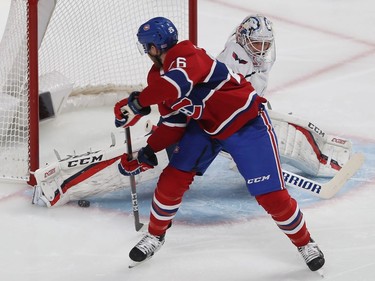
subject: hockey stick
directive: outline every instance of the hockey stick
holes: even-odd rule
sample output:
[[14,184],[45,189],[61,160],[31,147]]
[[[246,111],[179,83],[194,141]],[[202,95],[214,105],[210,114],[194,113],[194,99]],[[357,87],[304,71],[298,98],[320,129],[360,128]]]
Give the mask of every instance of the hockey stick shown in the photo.
[[[133,213],[134,217],[135,229],[137,232],[143,228],[144,224],[140,222],[139,213],[138,203],[136,187],[135,175],[131,175],[129,176],[130,180],[131,190],[132,205]],[[133,155],[131,139],[130,128],[128,127],[126,128],[125,129],[125,137],[127,145],[128,159],[129,162],[133,159]]]
[[292,187],[302,189],[310,193],[311,194],[323,199],[329,199],[339,192],[339,191],[345,184],[360,168],[364,162],[364,155],[359,153],[353,154],[349,160],[332,179],[325,183],[320,183],[285,170],[283,168],[283,174],[286,185]]
[[[360,168],[364,161],[364,155],[359,153],[357,154],[353,154],[349,160],[340,170],[334,177],[327,182],[321,183],[291,172],[284,169],[282,170],[284,179],[286,185],[290,187],[301,189],[313,195],[322,199],[329,199],[333,197],[345,184]],[[226,158],[232,160],[230,154],[223,151],[219,154]]]

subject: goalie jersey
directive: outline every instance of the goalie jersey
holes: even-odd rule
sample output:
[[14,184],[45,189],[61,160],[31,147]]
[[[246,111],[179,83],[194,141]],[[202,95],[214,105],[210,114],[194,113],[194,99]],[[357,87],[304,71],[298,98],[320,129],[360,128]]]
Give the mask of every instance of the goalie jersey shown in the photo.
[[272,49],[268,54],[269,58],[262,60],[258,58],[250,56],[248,54],[241,45],[238,44],[235,39],[234,35],[227,40],[224,50],[218,55],[217,59],[225,64],[233,70],[234,72],[242,74],[253,86],[257,92],[259,96],[264,96],[268,83],[269,74],[276,58],[275,45],[272,45]]

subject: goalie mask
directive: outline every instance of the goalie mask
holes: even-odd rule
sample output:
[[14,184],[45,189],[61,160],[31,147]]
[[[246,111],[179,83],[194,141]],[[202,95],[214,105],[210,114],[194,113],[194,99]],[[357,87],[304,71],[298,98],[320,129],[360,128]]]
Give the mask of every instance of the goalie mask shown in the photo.
[[159,51],[163,52],[169,49],[175,45],[178,41],[178,32],[176,28],[172,22],[168,19],[163,17],[155,17],[146,22],[139,27],[137,35],[138,41],[138,48],[142,55],[143,54],[148,53],[151,45],[154,45]]
[[265,61],[268,62],[273,62],[275,59],[274,36],[273,33],[272,22],[265,17],[260,15],[250,16],[246,17],[238,27],[235,34],[236,38],[236,42],[243,47],[248,54],[253,58],[254,65],[261,64]]

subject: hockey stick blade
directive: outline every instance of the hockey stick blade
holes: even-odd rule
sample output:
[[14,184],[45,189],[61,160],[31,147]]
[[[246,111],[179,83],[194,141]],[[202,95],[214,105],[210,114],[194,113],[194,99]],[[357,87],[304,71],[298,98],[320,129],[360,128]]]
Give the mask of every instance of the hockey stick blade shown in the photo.
[[345,184],[360,168],[364,162],[364,155],[360,153],[356,153],[358,154],[353,154],[349,160],[332,179],[325,183],[320,183],[285,170],[283,170],[284,179],[287,186],[305,190],[306,191],[313,195],[323,199],[329,199],[333,197]]

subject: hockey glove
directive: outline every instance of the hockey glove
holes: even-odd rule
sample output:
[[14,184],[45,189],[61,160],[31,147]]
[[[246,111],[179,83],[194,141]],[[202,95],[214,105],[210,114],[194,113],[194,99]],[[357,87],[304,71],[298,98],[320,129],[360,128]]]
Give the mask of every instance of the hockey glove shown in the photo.
[[148,146],[141,148],[138,152],[138,154],[136,159],[129,160],[129,155],[125,153],[125,154],[122,155],[120,163],[118,165],[119,170],[121,174],[126,175],[124,176],[136,175],[149,169],[151,169],[158,165],[158,161],[156,156],[152,149]]
[[139,104],[138,99],[140,92],[134,90],[129,96],[129,98],[124,99],[116,103],[114,108],[115,120],[115,126],[118,127],[124,127],[124,128],[132,126],[137,123],[139,119],[143,116],[147,115],[151,112],[151,108],[149,106],[144,108]]

